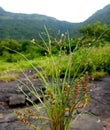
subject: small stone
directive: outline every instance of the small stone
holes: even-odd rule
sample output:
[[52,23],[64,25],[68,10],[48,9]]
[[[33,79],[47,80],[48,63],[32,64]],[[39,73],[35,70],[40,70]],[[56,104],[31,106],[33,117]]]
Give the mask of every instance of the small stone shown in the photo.
[[102,121],[99,119],[98,118],[97,123],[100,123]]
[[25,96],[21,94],[19,95],[13,95],[9,97],[9,104],[10,106],[14,105],[25,104]]

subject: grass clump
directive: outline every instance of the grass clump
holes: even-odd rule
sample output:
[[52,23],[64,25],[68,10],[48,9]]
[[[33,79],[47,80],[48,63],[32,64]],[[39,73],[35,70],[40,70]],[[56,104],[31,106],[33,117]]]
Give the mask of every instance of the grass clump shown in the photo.
[[107,72],[102,71],[98,72],[99,71],[95,72],[91,72],[93,73],[91,74],[94,79],[97,80],[104,77],[104,76],[108,74]]
[[2,73],[0,76],[0,81],[7,82],[13,81],[17,79],[19,75],[20,74],[14,73]]
[[[47,50],[46,62],[44,66],[42,63],[42,68],[40,66],[34,66],[25,56],[20,53],[19,54],[24,57],[24,58],[32,67],[36,72],[37,74],[38,79],[40,80],[42,84],[45,88],[45,92],[43,92],[40,88],[39,90],[41,93],[43,97],[43,102],[41,99],[38,92],[31,82],[27,76],[27,78],[32,85],[31,87],[27,86],[26,84],[21,81],[20,82],[25,85],[25,86],[30,92],[33,95],[39,100],[42,105],[42,107],[45,111],[46,115],[42,115],[42,111],[39,111],[38,106],[36,103],[31,100],[27,94],[26,94],[21,86],[19,86],[20,91],[24,93],[24,94],[27,98],[33,105],[33,106],[36,110],[37,111],[33,114],[32,115],[33,111],[28,112],[28,114],[30,114],[29,118],[40,119],[42,123],[47,121],[49,122],[49,126],[51,130],[69,130],[70,126],[70,123],[72,119],[72,115],[74,114],[75,115],[79,109],[81,109],[85,107],[87,103],[89,98],[88,93],[88,80],[89,80],[88,75],[89,74],[85,73],[85,69],[82,73],[79,73],[82,64],[88,54],[89,50],[81,56],[79,60],[78,57],[76,62],[75,60],[76,58],[78,53],[71,51],[71,47],[69,42],[69,54],[65,55],[61,53],[60,57],[56,59],[52,53],[51,42],[50,37],[46,28],[45,27],[48,39],[48,43],[43,40],[45,46],[45,50]],[[17,112],[16,114],[18,115],[20,121],[24,123],[26,125],[32,127],[32,128],[37,130],[41,130],[42,128],[32,124],[32,123],[28,122],[26,114],[21,113]],[[39,67],[40,67],[43,71],[39,71]],[[62,73],[63,77],[61,79],[61,75]],[[75,49],[77,50],[77,49],[78,44]],[[67,114],[68,112],[68,116],[64,116]],[[39,117],[38,115],[39,112]]]
[[91,51],[88,57],[87,58],[86,62],[83,64],[87,64],[88,65],[88,69],[87,69],[90,73],[95,72],[99,71],[97,72],[104,72],[102,71],[109,73],[110,71],[110,55],[109,51],[110,49],[110,45],[108,44],[106,44],[106,45],[102,47],[97,47],[99,48],[95,47],[91,48]]

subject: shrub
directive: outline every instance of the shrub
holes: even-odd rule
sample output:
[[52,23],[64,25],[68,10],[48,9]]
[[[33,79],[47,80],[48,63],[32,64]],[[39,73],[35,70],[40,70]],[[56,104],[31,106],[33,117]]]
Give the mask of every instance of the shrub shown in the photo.
[[16,41],[12,39],[7,39],[3,40],[0,44],[0,55],[4,55],[5,51],[6,52],[11,54],[15,52],[12,52],[14,51],[8,50],[4,47],[7,47],[13,50],[20,51],[21,49],[21,48],[20,44]]

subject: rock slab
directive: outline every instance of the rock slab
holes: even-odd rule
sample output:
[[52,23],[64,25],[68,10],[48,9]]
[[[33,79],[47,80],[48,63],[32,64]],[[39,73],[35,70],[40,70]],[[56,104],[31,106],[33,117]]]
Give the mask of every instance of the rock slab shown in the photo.
[[72,121],[70,126],[70,130],[103,130],[103,126],[101,122],[101,120],[94,116],[87,114],[79,114],[81,115],[76,118],[77,119],[73,119],[73,121]]
[[10,106],[22,104],[25,104],[25,96],[21,94],[19,95],[13,95],[10,97],[9,98],[9,104]]

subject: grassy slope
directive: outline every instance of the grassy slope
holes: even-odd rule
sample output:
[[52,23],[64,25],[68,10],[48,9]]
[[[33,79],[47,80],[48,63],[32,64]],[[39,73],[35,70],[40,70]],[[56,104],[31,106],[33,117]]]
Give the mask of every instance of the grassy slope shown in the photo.
[[[81,66],[79,70],[79,74],[80,73],[84,70],[88,71],[89,73],[94,75],[96,77],[100,76],[106,73],[102,73],[104,72],[110,72],[110,55],[109,51],[110,49],[110,45],[108,44],[103,47],[101,47],[95,48],[97,47],[89,48],[84,48],[79,50],[73,54],[72,59],[71,76],[74,72],[75,74],[76,69],[75,67],[81,64]],[[10,63],[6,62],[2,59],[0,61],[1,65],[0,66],[0,73],[6,73],[12,71],[21,71],[22,69],[31,68],[33,67],[29,64],[32,63],[35,67],[40,68],[41,66],[46,74],[47,75],[51,75],[52,71],[52,62],[49,57],[45,56],[46,57],[37,57],[32,60],[29,60],[28,62],[21,57],[21,61],[20,59],[19,62],[14,63]],[[64,54],[60,56],[53,56],[54,63],[59,74],[63,75],[64,74],[67,67],[67,64],[69,56]]]

